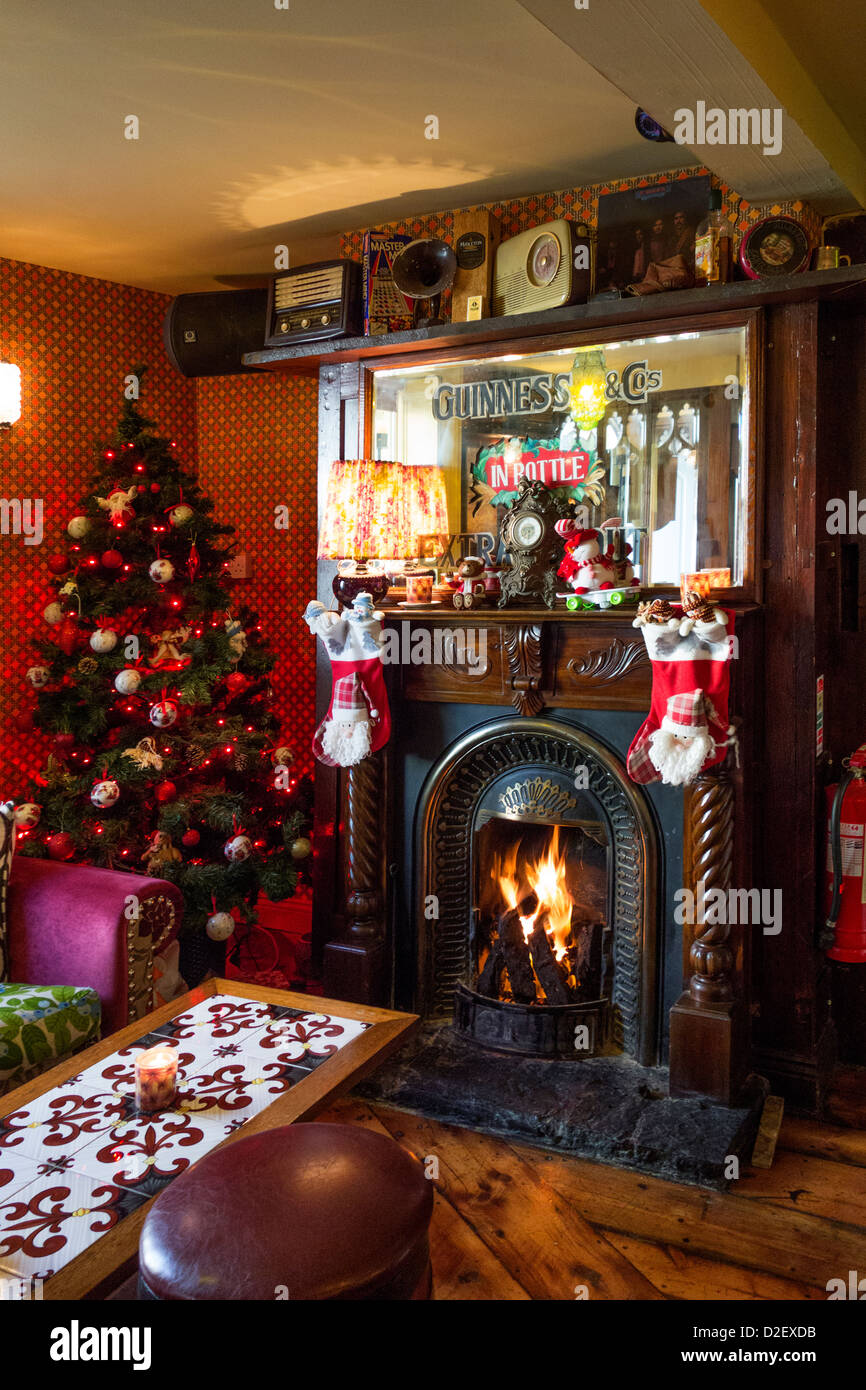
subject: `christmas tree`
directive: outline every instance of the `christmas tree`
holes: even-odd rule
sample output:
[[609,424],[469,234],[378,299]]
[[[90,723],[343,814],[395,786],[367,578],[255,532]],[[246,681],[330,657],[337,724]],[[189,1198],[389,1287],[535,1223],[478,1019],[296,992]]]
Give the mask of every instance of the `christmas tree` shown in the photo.
[[50,629],[26,678],[37,694],[31,722],[53,737],[54,752],[15,810],[19,852],[152,874],[176,882],[185,898],[183,932],[224,940],[237,920],[252,923],[259,893],[276,902],[293,894],[310,850],[307,828],[311,780],[295,775],[292,755],[270,710],[269,673],[274,663],[255,613],[237,601],[227,567],[237,550],[233,527],[213,520],[213,502],[178,460],[176,443],[157,435],[136,404],[141,368],[129,377],[116,439],[104,447],[80,513],[68,520],[66,546],[47,561],[57,592],[43,614]]

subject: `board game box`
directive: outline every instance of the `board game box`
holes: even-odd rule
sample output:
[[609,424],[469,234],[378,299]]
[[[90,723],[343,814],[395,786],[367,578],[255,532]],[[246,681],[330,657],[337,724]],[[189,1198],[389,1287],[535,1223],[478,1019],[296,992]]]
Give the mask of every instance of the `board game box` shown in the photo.
[[396,288],[392,276],[392,268],[395,257],[414,239],[411,235],[369,230],[365,235],[363,260],[364,280],[364,335],[379,335],[412,328],[413,303]]

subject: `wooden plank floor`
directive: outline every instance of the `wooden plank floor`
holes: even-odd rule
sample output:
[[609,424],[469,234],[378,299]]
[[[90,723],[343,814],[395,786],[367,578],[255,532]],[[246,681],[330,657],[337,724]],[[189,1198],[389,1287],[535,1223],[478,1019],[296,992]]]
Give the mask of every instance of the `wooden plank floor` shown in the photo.
[[391,1135],[421,1158],[438,1160],[438,1174],[431,1242],[437,1300],[705,1299],[710,1300],[827,1300],[826,1281],[866,1269],[866,1071],[848,1072],[837,1088],[828,1123],[786,1117],[771,1170],[746,1169],[726,1193],[691,1187],[506,1141],[348,1096],[317,1118],[360,1125]]

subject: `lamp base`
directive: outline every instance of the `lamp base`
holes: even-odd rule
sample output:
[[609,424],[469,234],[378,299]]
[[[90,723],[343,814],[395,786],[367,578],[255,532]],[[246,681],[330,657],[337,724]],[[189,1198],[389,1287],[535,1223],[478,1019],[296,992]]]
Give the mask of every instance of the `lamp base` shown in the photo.
[[348,574],[337,573],[332,582],[334,595],[343,607],[349,607],[360,593],[369,592],[375,604],[384,601],[390,587],[390,580],[387,573],[363,571]]

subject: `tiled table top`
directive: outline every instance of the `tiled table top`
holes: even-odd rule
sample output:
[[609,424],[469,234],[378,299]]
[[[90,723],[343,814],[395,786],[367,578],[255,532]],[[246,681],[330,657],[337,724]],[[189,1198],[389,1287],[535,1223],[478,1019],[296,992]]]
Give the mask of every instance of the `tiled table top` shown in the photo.
[[[364,1022],[215,993],[182,1014],[132,1042],[0,1119],[0,1275],[48,1279],[203,1155],[322,1065],[371,1025]],[[139,1117],[134,1102],[134,1060],[137,1054],[159,1042],[176,1046],[178,1053],[178,1092],[173,1110]]]

